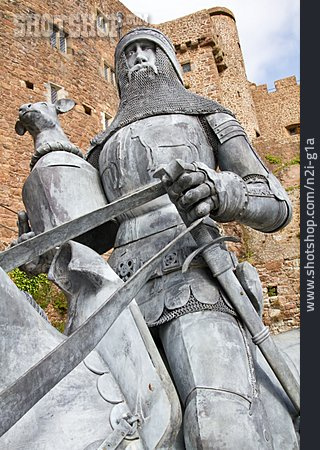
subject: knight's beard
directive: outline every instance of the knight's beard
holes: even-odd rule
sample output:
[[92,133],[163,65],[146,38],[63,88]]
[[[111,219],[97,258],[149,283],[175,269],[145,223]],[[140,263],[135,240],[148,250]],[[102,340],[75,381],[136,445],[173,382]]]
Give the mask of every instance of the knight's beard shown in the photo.
[[140,73],[143,72],[147,75],[156,75],[158,74],[158,70],[155,64],[154,64],[147,62],[143,62],[145,63],[137,64],[130,69],[129,70],[128,75],[129,81]]

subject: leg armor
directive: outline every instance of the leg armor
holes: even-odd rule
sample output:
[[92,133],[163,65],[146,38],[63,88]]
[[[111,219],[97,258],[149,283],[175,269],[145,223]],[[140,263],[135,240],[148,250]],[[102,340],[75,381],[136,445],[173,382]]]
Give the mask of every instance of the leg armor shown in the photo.
[[[159,332],[170,368],[184,408],[184,436],[186,449],[214,449],[219,450],[223,448],[230,450],[284,449],[277,443],[286,441],[289,448],[295,448],[295,433],[292,425],[292,433],[288,432],[288,425],[284,429],[285,437],[281,440],[274,436],[267,414],[261,401],[254,368],[254,359],[244,331],[238,320],[230,314],[214,311],[199,311],[178,318],[160,327]],[[286,412],[289,422],[291,417]]]

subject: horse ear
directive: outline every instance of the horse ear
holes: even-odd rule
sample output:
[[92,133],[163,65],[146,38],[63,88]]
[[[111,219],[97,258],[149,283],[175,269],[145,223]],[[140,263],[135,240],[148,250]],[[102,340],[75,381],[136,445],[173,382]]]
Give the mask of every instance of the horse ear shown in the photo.
[[26,129],[22,123],[22,122],[18,120],[15,125],[15,130],[17,134],[21,136],[24,135],[27,130]]
[[57,113],[60,114],[65,113],[73,109],[76,104],[74,100],[70,99],[61,99],[57,101],[56,100],[55,106]]

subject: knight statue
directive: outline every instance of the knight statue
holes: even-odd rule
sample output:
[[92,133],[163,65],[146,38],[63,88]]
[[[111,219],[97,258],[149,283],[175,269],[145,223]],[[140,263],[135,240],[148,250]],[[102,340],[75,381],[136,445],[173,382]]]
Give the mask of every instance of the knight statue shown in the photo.
[[[220,224],[235,221],[265,233],[275,232],[288,224],[291,218],[291,204],[285,191],[252,148],[245,131],[232,112],[214,101],[192,93],[184,87],[180,67],[172,44],[164,34],[157,29],[142,27],[130,31],[119,40],[115,53],[115,69],[120,101],[118,112],[109,127],[94,138],[84,160],[77,154],[65,153],[63,166],[78,167],[91,178],[79,188],[87,202],[81,213],[101,207],[104,196],[109,205],[160,180],[165,192],[153,199],[130,209],[94,231],[93,239],[88,231],[79,241],[65,244],[46,261],[52,279],[75,299],[70,305],[68,328],[70,333],[77,329],[102,302],[97,293],[107,278],[117,288],[131,281],[154,256],[178,237],[195,221],[202,220],[200,225],[176,240],[135,296],[135,303],[122,321],[118,319],[113,327],[113,342],[127,334],[133,338],[120,345],[123,353],[149,363],[133,364],[122,355],[116,363],[115,343],[110,345],[107,332],[97,348],[99,355],[108,365],[133,415],[137,414],[139,401],[148,405],[152,424],[146,432],[148,420],[138,422],[137,433],[141,435],[142,448],[184,449],[271,450],[298,449],[296,410],[257,346],[269,337],[265,329],[259,334],[252,333],[245,314],[241,314],[241,296],[251,312],[261,319],[263,306],[262,288],[256,271],[249,263],[239,263],[236,257],[227,247]],[[51,203],[60,205],[56,210],[41,207],[48,199],[48,191],[36,200],[30,193],[41,178],[40,171],[58,166],[59,152],[38,156],[24,191],[26,209],[35,235],[46,230],[42,225],[36,230],[32,222],[42,221],[41,213],[61,218],[50,221],[49,229],[75,217],[71,205],[68,213],[68,183],[60,176],[55,189],[50,189]],[[161,391],[161,382],[165,384],[163,399],[150,408],[150,392],[156,391],[149,382],[149,398],[134,386],[153,366],[157,366],[154,385]],[[171,401],[172,411],[167,415],[166,438],[154,438],[151,429],[157,429],[157,414],[162,418]],[[95,250],[102,252],[112,247],[108,271],[93,263]],[[136,345],[133,331],[137,327],[148,351],[139,349],[129,355],[127,347]],[[85,277],[94,285],[86,299]],[[98,440],[87,449],[106,448]],[[74,275],[78,269],[86,274],[83,279]],[[79,289],[82,296],[85,307],[79,306]],[[66,192],[61,209],[61,192]],[[296,378],[296,367],[290,366]],[[47,183],[48,175],[40,182]]]
[[[158,30],[141,28],[131,31],[121,39],[116,48],[116,74],[120,98],[119,110],[108,131],[93,140],[93,146],[86,159],[98,168],[108,201],[112,201],[154,180],[153,175],[161,165],[180,159],[192,165],[191,171],[186,171],[167,188],[169,194],[132,211],[120,220],[113,252],[109,261],[111,266],[124,281],[157,251],[176,236],[184,225],[177,209],[184,209],[194,218],[211,213],[208,228],[214,236],[217,222],[237,221],[264,232],[277,231],[291,220],[291,206],[285,191],[264,165],[251,146],[244,130],[231,112],[217,103],[194,94],[184,88],[180,68],[171,42]],[[142,289],[136,299],[148,326],[152,328],[163,349],[182,403],[184,412],[184,436],[186,448],[270,448],[274,425],[270,423],[259,393],[252,361],[254,357],[242,323],[202,260],[194,260],[186,273],[180,273],[183,260],[196,248],[191,236],[180,243],[164,260],[152,279]]]

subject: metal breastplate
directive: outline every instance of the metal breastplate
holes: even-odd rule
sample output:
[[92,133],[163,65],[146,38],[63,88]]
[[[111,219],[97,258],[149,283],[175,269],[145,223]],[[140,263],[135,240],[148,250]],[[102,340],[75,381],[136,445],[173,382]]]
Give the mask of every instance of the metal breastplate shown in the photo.
[[[156,169],[174,159],[180,158],[188,162],[199,161],[206,163],[210,167],[215,167],[215,160],[211,146],[197,116],[191,116],[180,114],[171,114],[151,117],[134,122],[115,133],[107,142],[101,154],[99,162],[101,178],[108,201],[113,201],[126,194],[155,181],[153,175]],[[159,198],[131,211],[127,214],[119,218],[120,226],[117,236],[115,247],[121,246],[128,243],[162,231],[182,223],[181,218],[166,194]]]

